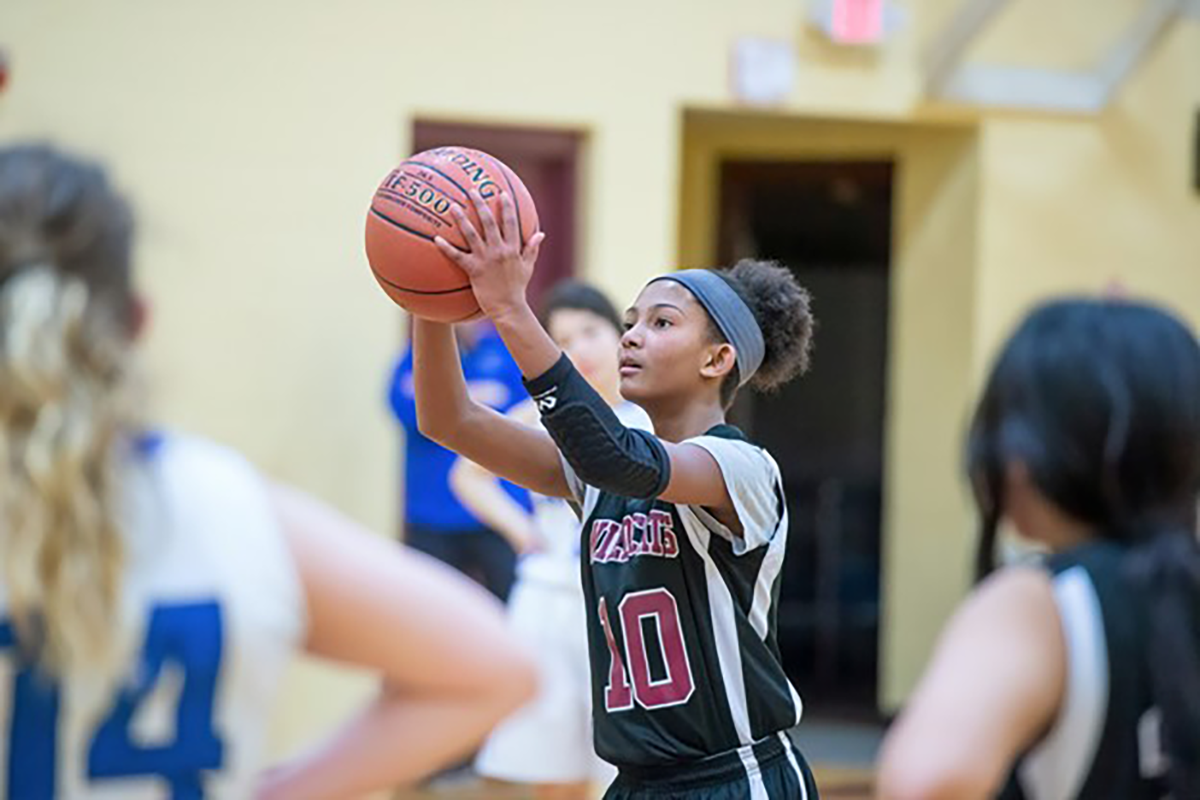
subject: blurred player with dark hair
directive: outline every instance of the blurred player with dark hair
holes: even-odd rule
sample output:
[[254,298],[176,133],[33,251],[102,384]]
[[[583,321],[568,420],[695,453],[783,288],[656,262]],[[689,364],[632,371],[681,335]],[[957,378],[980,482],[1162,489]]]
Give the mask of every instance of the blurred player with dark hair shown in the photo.
[[[1196,537],[1196,507],[1200,484],[1200,344],[1180,320],[1149,305],[1113,298],[1051,302],[1030,314],[1002,350],[976,410],[968,441],[968,469],[983,526],[977,566],[984,579],[946,628],[927,673],[885,742],[879,786],[882,798],[1024,798],[1154,800],[1200,798],[1200,549]],[[992,574],[997,527],[1003,519],[1051,552],[1044,564],[1006,567]]]

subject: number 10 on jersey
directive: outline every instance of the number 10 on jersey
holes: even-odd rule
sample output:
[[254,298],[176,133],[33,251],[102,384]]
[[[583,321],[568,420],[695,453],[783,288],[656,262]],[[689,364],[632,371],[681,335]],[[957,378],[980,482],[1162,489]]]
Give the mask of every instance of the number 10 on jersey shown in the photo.
[[[610,655],[609,677],[604,696],[606,711],[615,712],[631,709],[636,703],[648,711],[687,703],[695,690],[676,599],[665,587],[626,594],[617,608],[617,621],[620,626],[624,652],[618,647],[605,598],[601,597],[598,612]],[[650,646],[657,647],[666,674],[656,678],[651,672]],[[653,626],[653,636],[648,635],[646,622]]]

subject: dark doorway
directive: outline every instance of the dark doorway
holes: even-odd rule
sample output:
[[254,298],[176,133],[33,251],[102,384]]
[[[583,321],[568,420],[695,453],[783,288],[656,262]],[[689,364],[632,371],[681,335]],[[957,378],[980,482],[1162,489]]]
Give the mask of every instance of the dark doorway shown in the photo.
[[537,206],[541,228],[548,232],[529,289],[530,299],[535,305],[548,287],[575,273],[576,211],[577,168],[581,136],[575,132],[563,131],[416,121],[413,133],[413,151],[417,152],[440,146],[459,145],[482,150],[500,159],[519,175],[529,190]]
[[733,419],[776,456],[784,475],[791,529],[780,603],[780,640],[787,669],[813,711],[824,716],[865,717],[875,716],[879,628],[880,556],[893,167],[891,162],[726,162],[722,169],[719,251],[723,264],[745,257],[768,258],[786,264],[812,293],[817,326],[811,373],[770,396],[747,392],[735,405]]

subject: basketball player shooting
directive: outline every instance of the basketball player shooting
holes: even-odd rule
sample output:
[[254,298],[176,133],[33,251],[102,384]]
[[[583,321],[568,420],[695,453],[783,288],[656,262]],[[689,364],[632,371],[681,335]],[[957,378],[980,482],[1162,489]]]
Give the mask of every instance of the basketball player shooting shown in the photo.
[[457,207],[451,210],[466,246],[463,250],[438,237],[437,247],[466,273],[481,310],[490,318],[519,366],[540,412],[543,432],[472,403],[466,391],[450,326],[417,319],[414,328],[418,419],[423,433],[487,469],[544,495],[569,498],[580,510],[597,753],[620,770],[606,797],[811,798],[817,791],[807,766],[785,732],[800,721],[801,700],[782,670],[775,639],[778,581],[787,539],[787,517],[779,469],[769,454],[725,422],[725,413],[740,387],[772,388],[806,369],[812,328],[808,294],[784,267],[745,260],[729,271],[689,270],[654,278],[625,313],[620,366],[620,393],[646,410],[658,435],[624,426],[540,325],[524,297],[543,234],[523,242],[514,205],[507,193],[500,198],[498,220],[479,193],[471,193],[479,229]]

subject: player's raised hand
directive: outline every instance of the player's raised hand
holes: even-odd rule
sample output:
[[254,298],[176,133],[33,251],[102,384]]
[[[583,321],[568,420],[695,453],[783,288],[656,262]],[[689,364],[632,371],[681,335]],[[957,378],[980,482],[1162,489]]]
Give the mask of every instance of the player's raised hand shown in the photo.
[[523,244],[514,202],[508,193],[500,193],[501,217],[497,220],[487,202],[475,189],[469,194],[480,222],[478,230],[461,208],[455,206],[451,211],[467,245],[467,250],[460,250],[439,236],[434,243],[444,255],[464,270],[470,280],[475,297],[484,313],[493,319],[527,303],[525,295],[545,233],[539,231]]

